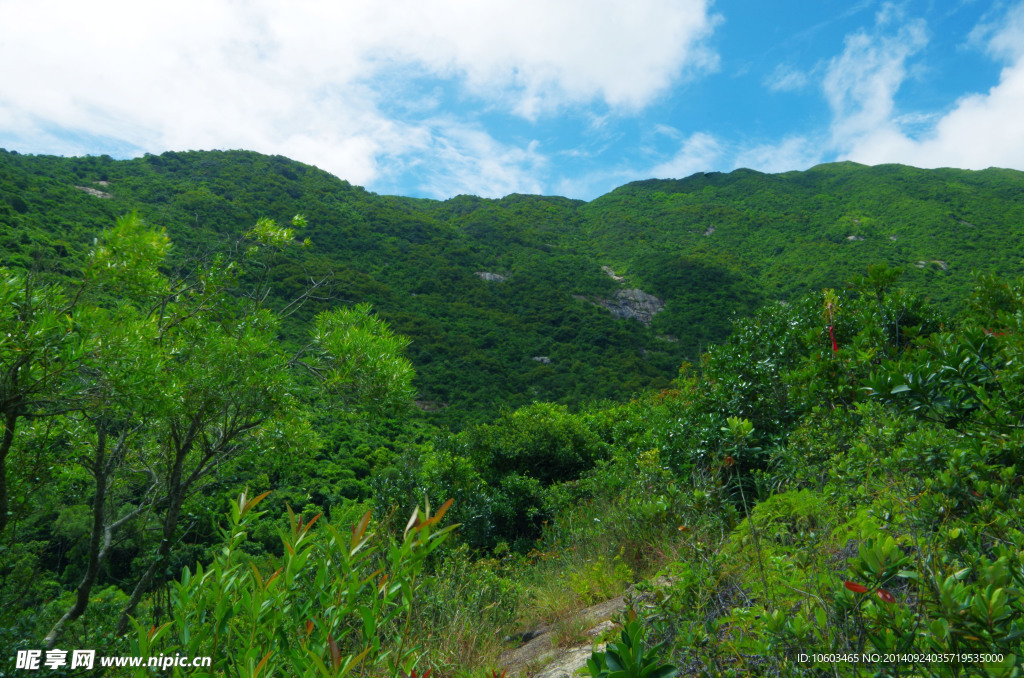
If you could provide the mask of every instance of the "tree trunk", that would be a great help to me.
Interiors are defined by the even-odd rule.
[[[188,450],[180,450],[177,454],[168,485],[168,504],[163,523],[162,537],[155,559],[146,570],[136,585],[127,604],[120,615],[115,632],[118,635],[123,635],[127,629],[128,619],[134,612],[142,597],[151,585],[156,572],[170,552],[170,547],[175,533],[186,488],[182,486],[182,470]]]
[[[9,521],[9,506],[6,467],[6,459],[12,446],[18,415],[13,411],[8,411],[4,418],[4,431],[3,436],[0,440],[0,536],[5,530]]]
[[[93,519],[89,542],[87,568],[77,589],[74,603],[50,630],[43,642],[46,649],[53,649],[66,624],[75,620],[83,614],[87,607],[90,593],[97,576],[100,563],[100,546],[105,527],[105,507],[108,471],[105,457],[106,449],[106,427],[102,425],[98,428],[96,449],[93,461],[93,474],[95,478],[95,490],[93,504]]]

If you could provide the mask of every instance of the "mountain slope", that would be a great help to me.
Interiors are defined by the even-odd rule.
[[[651,268],[649,261],[677,253],[720,261],[727,267],[748,272],[769,295],[784,299],[806,291],[839,284],[875,262],[904,267],[906,283],[948,305],[970,290],[972,269],[1009,274],[1021,271],[1021,237],[1024,231],[1024,173],[1012,170],[925,170],[896,165],[868,167],[848,162],[817,166],[808,171],[768,175],[749,170],[694,175],[684,180],[653,180],[628,184],[584,206],[583,210],[593,246],[643,278]]]
[[[279,304],[297,295],[311,280],[333,275],[330,300],[311,300],[285,331],[286,339],[299,338],[303,319],[329,305],[369,300],[395,330],[410,336],[421,405],[443,424],[485,419],[500,405],[515,407],[538,399],[576,404],[666,386],[681,362],[728,335],[733,315],[747,315],[764,302],[843,283],[873,262],[904,266],[908,285],[942,303],[965,297],[972,269],[1009,274],[1020,273],[1024,222],[1024,173],[1006,170],[975,172],[840,163],[773,176],[747,170],[631,183],[589,203],[554,197],[511,195],[497,201],[466,196],[440,201],[376,195],[312,167],[280,157],[240,151],[170,153],[119,162],[105,157],[67,158],[0,153],[0,261],[7,265],[57,272],[78,268],[85,248],[119,215],[135,209],[150,223],[167,227],[180,261],[235,247],[241,234],[262,216],[285,222],[298,212],[306,216],[311,247],[281,259],[269,273]],[[665,304],[647,326],[631,315],[657,310],[658,300]]]

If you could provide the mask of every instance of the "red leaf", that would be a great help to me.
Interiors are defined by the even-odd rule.
[[[892,594],[887,591],[883,589],[876,590],[876,596],[883,601],[891,604],[896,603],[896,599]]]
[[[857,583],[850,581],[845,581],[844,586],[849,590],[855,593],[865,593],[868,591],[867,587]]]
[[[305,526],[302,533],[308,532],[314,523],[321,517],[322,517],[323,513],[321,512],[312,518]]]
[[[838,348],[834,332],[833,326],[829,324],[828,329],[832,343],[832,348],[834,353],[838,351]]]
[[[328,637],[330,654],[332,666],[336,671],[340,667],[341,661],[341,654],[340,649],[332,634],[329,633]]]

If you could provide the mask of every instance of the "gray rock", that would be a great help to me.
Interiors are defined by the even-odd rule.
[[[664,310],[665,306],[663,301],[653,295],[648,294],[639,289],[631,288],[618,290],[613,300],[603,299],[597,299],[596,303],[610,311],[615,317],[626,318],[634,318],[645,325],[649,325],[654,315]]]

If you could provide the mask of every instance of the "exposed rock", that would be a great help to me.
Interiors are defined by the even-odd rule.
[[[851,235],[847,237],[847,240],[852,241],[863,241],[864,237],[863,236],[855,235]]]
[[[614,271],[610,266],[605,265],[601,267],[604,272],[610,277],[616,281],[620,283],[624,281],[624,277],[616,275]]]
[[[607,644],[594,642],[601,639],[617,636],[616,629],[621,627],[611,620],[627,609],[626,597],[631,597],[633,606],[644,604],[650,597],[649,593],[639,593],[636,586],[632,586],[624,594],[578,611],[573,617],[589,628],[586,635],[591,641],[568,648],[558,648],[553,642],[553,626],[547,625],[505,640],[523,640],[522,644],[503,653],[498,660],[499,667],[504,668],[510,678],[529,676],[533,678],[576,678],[576,671],[585,667],[592,651],[603,652]],[[663,588],[674,584],[677,578],[661,576],[651,582],[656,588]]]
[[[577,678],[577,671],[585,667],[592,654],[592,649],[588,647],[570,649],[560,656],[556,662],[546,667],[542,672],[534,674],[533,678]],[[599,651],[603,651],[604,645],[595,648]]]
[[[649,325],[654,315],[664,310],[664,302],[658,298],[634,287],[617,291],[613,300],[598,298],[595,303],[609,310],[615,317],[624,318],[634,318],[645,325]]]
[[[625,288],[616,291],[613,299],[597,298],[588,298],[578,295],[572,295],[577,299],[597,305],[607,309],[617,318],[634,318],[645,325],[649,325],[653,316],[664,309],[664,302],[656,297],[635,288]],[[625,278],[616,274],[610,266],[604,265],[601,270],[621,284]]]
[[[616,629],[617,625],[616,623],[610,620],[605,620],[586,632],[586,635],[592,638],[598,638],[606,634],[611,634]]]
[[[658,335],[654,338],[660,341],[672,343],[677,343],[679,340],[677,336],[671,335]]]
[[[514,641],[520,644],[524,644],[540,636],[547,631],[537,630],[532,630],[526,632],[520,633],[513,636],[506,636],[504,639],[505,642],[512,642]]]
[[[499,274],[488,272],[475,272],[475,274],[485,281],[502,282],[508,278]]]
[[[112,195],[110,194],[91,187],[81,186],[76,186],[73,187],[82,191],[99,198],[107,199],[112,198]]]
[[[498,661],[499,665],[507,670],[510,677],[525,676],[528,667],[540,664],[544,667],[540,673],[531,674],[532,678],[551,678],[572,677],[576,670],[584,667],[593,650],[603,651],[605,644],[594,645],[590,643],[566,649],[560,649],[553,644],[552,626],[544,626],[534,631],[522,635],[530,638],[526,643],[502,654]],[[585,625],[592,625],[587,634],[590,638],[595,639],[615,626],[610,619],[625,609],[625,596],[619,596],[579,611],[577,616]]]
[[[549,364],[553,361],[547,356],[535,356],[531,359],[542,364]]]
[[[708,226],[706,230],[704,231],[703,235],[706,237],[712,235],[715,231],[715,227],[713,226]]]
[[[415,400],[414,405],[423,411],[430,412],[435,412],[448,408],[449,404],[444,402],[428,400]]]
[[[944,271],[948,269],[948,265],[946,261],[942,260],[932,260],[931,264],[932,263],[935,264]]]
[[[896,241],[897,240],[897,236],[895,235],[893,235],[888,238],[892,241]]]

